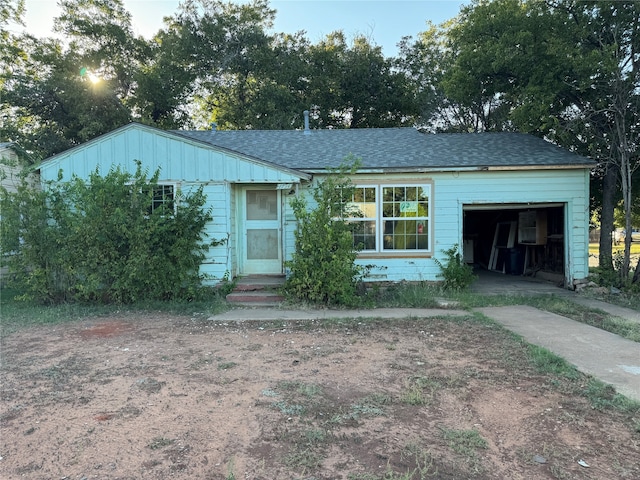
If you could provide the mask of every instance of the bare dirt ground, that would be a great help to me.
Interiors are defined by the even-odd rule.
[[[584,397],[575,395],[575,383],[537,373],[526,359],[526,347],[499,327],[474,320],[430,319],[318,323],[220,324],[203,319],[156,314],[124,315],[22,330],[2,338],[0,425],[0,478],[61,479],[329,479],[359,480],[428,478],[449,479],[597,479],[640,478],[640,421],[612,411],[594,410]]]

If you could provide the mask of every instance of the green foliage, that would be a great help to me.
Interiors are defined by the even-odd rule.
[[[583,390],[582,393],[588,400],[594,409],[601,411],[612,409],[627,413],[631,415],[637,415],[640,411],[640,402],[629,398],[616,392],[614,387],[599,380],[591,378],[586,386]]]
[[[446,290],[460,291],[465,290],[476,280],[477,276],[473,274],[473,269],[463,261],[462,256],[458,249],[458,245],[456,244],[450,248],[443,251],[447,258],[445,264],[436,258],[434,260],[441,270],[441,274],[439,276],[444,278],[443,287]]]
[[[561,357],[542,347],[534,345],[530,345],[528,349],[528,354],[531,361],[533,363],[537,370],[543,373],[561,376],[572,379],[575,379],[579,376],[577,370],[565,360]]]
[[[357,249],[353,244],[353,238],[350,225],[346,220],[348,204],[351,200],[354,189],[347,173],[354,173],[358,163],[354,161],[351,167],[344,165],[325,179],[317,183],[313,190],[314,208],[309,210],[306,197],[301,195],[292,200],[291,204],[297,221],[297,229],[295,233],[295,251],[290,261],[285,264],[290,270],[290,275],[285,282],[284,291],[288,296],[301,301],[329,305],[353,305],[357,303],[357,285],[363,274],[362,267],[356,266]]]
[[[158,172],[149,179],[138,164],[136,173],[132,175],[115,168],[102,178],[97,171],[90,173],[88,181],[75,177],[68,183],[50,183],[41,191],[33,190],[24,180],[16,193],[0,192],[3,220],[0,248],[9,264],[13,286],[26,293],[26,297],[45,303],[55,303],[73,301],[107,303],[130,303],[142,300],[167,300],[194,298],[202,288],[199,266],[210,244],[205,243],[203,229],[212,216],[202,208],[206,200],[201,188],[185,196],[175,191],[175,202],[165,203],[150,211]]]
[[[456,452],[460,454],[475,457],[477,449],[485,449],[489,447],[486,441],[477,430],[473,429],[469,430],[459,430],[443,428],[442,433],[444,439],[449,442],[449,446]]]

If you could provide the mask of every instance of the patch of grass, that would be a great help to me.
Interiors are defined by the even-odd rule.
[[[476,450],[489,448],[485,439],[481,437],[480,433],[476,429],[466,430],[461,430],[441,428],[443,437],[453,451],[462,456],[465,460],[468,466],[473,473],[478,473],[482,471],[481,462]]]
[[[305,471],[314,470],[321,466],[323,457],[320,453],[308,448],[301,448],[294,451],[285,456],[284,461],[287,466]]]
[[[574,366],[573,366],[561,357],[542,347],[530,344],[528,347],[528,355],[530,360],[538,371],[541,373],[550,374],[575,380],[579,378],[579,373]]]
[[[393,401],[391,396],[387,394],[383,393],[372,393],[363,398],[361,402],[362,404],[375,406],[382,407],[390,405]]]
[[[313,384],[308,384],[303,382],[297,381],[290,381],[287,380],[278,382],[277,388],[286,392],[295,393],[302,395],[306,397],[314,397],[320,395],[322,392],[321,388],[317,385]]]
[[[442,386],[438,381],[429,377],[421,376],[416,376],[408,379],[406,388],[400,398],[401,402],[408,405],[419,406],[428,405],[432,403],[435,397],[436,393]]]
[[[195,301],[143,301],[133,304],[123,305],[111,304],[103,305],[97,304],[67,303],[55,305],[44,305],[25,300],[18,299],[22,293],[14,289],[2,288],[0,292],[0,336],[9,334],[24,328],[58,324],[88,318],[112,315],[118,315],[161,311],[180,315],[197,316],[207,316],[224,311],[228,308],[224,299],[214,292],[202,299]]]
[[[220,370],[228,370],[233,368],[237,366],[238,364],[235,362],[231,362],[233,361],[229,362],[222,362],[218,364],[217,369]]]
[[[305,406],[300,404],[290,404],[284,401],[272,402],[272,406],[278,410],[283,414],[289,416],[296,416],[303,415],[306,411]]]
[[[436,285],[423,282],[417,283],[401,283],[396,285],[392,285],[379,292],[376,299],[376,305],[379,307],[400,307],[423,308],[434,308],[438,306],[437,297],[442,296],[442,289]]]
[[[403,463],[410,465],[405,472],[396,472],[388,464],[383,474],[373,474],[366,472],[349,474],[346,480],[422,480],[438,478],[438,470],[433,457],[430,453],[419,446],[414,444],[409,444],[400,452],[400,458]]]
[[[612,386],[593,378],[591,378],[582,392],[583,395],[587,398],[594,409],[602,411],[602,410],[613,409],[631,415],[636,415],[640,414],[640,403],[616,392]],[[636,422],[636,430],[640,429],[640,418]]]
[[[474,455],[477,449],[486,449],[488,446],[487,442],[481,436],[478,431],[474,429],[468,430],[459,430],[443,428],[441,429],[444,440],[448,441],[450,447],[457,453],[464,455]]]
[[[175,440],[163,437],[156,437],[146,446],[149,448],[153,450],[155,450],[160,449],[173,444]]]

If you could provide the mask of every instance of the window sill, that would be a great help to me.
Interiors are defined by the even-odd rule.
[[[358,252],[358,258],[367,259],[395,259],[422,258],[433,258],[433,252],[417,252],[393,252],[395,253],[387,252],[383,253],[379,252]]]

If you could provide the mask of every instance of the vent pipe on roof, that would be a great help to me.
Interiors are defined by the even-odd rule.
[[[211,122],[210,125],[212,131],[216,131],[217,129],[217,123],[215,122]]]
[[[307,135],[311,133],[310,131],[309,124],[309,112],[310,111],[306,110],[303,112],[304,116],[304,134]]]

